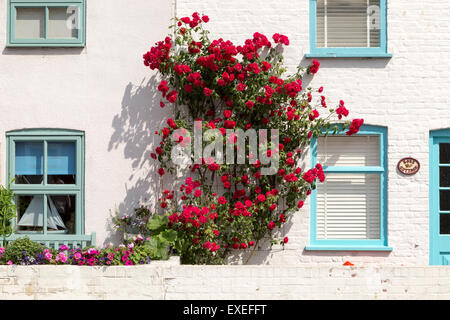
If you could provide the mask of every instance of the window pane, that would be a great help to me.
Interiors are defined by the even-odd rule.
[[[317,162],[325,166],[380,166],[379,140],[379,136],[354,136],[350,137],[346,136],[329,136],[327,137],[318,137],[318,143],[317,155],[318,157]]]
[[[76,203],[74,195],[53,195],[48,197],[48,208],[47,212],[48,218],[48,232],[64,230],[68,234],[75,234],[75,221]]]
[[[450,191],[448,190],[441,190],[440,193],[440,210],[443,211],[450,211]]]
[[[47,198],[47,230],[49,233],[54,232],[74,234],[75,228],[75,221],[76,203],[74,195],[49,195]],[[44,195],[21,195],[16,197],[16,202],[18,210],[18,215],[16,227],[18,231],[24,233],[28,232],[33,233],[42,233],[43,229],[44,213]]]
[[[379,47],[379,0],[317,0],[316,31],[317,29],[317,47]]]
[[[440,153],[439,158],[440,158],[439,162],[442,164],[450,164],[450,144],[446,143],[442,143],[439,145]]]
[[[49,8],[49,16],[48,33],[48,37],[54,39],[74,39],[78,38],[78,7],[59,7],[57,8]]]
[[[450,214],[441,214],[440,217],[440,234],[450,234]]]
[[[34,39],[45,38],[45,8],[16,8],[16,23],[15,30],[16,28],[16,33],[15,37],[18,39]]]
[[[43,229],[43,195],[21,195],[16,197],[17,215],[17,222],[16,227],[18,232],[23,232],[42,233]]]
[[[16,184],[41,184],[43,180],[43,142],[15,142],[15,172]]]
[[[440,187],[450,187],[450,167],[441,167],[439,168],[440,172]]]
[[[380,176],[376,174],[327,174],[325,182],[318,184],[317,195],[317,239],[380,239]]]
[[[76,142],[48,142],[48,163],[47,167],[48,183],[51,184],[76,184]]]

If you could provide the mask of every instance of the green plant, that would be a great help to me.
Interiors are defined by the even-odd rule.
[[[39,257],[44,253],[45,247],[37,242],[32,241],[27,237],[11,241],[2,256],[2,260],[5,262],[11,261],[14,264],[18,264],[22,265],[27,264],[35,264],[39,262],[38,260],[45,259]]]
[[[296,72],[287,73],[288,69],[283,64],[283,47],[290,44],[288,37],[277,33],[272,36],[273,43],[263,34],[256,32],[240,46],[222,38],[212,40],[204,26],[210,19],[195,12],[191,17],[176,18],[172,26],[172,35],[159,42],[143,55],[144,65],[158,72],[162,79],[157,88],[163,94],[159,106],[172,108],[174,118],[169,118],[163,128],[154,132],[162,139],[150,156],[159,163],[158,173],[163,181],[167,174],[187,177],[178,190],[166,189],[159,199],[161,209],[169,216],[168,226],[176,231],[175,246],[184,264],[222,264],[230,254],[246,250],[255,251],[264,240],[283,245],[288,241],[281,227],[300,209],[319,181],[325,181],[324,170],[319,163],[313,168],[302,168],[304,150],[308,149],[312,138],[341,131],[349,135],[357,133],[364,120],[341,121],[350,114],[342,100],[332,105],[323,94],[323,87],[315,88],[306,85],[319,70],[320,63],[314,59],[309,66],[298,66]]]
[[[7,244],[6,238],[10,236],[13,232],[12,219],[16,217],[16,207],[14,203],[14,194],[11,188],[11,184],[13,179],[10,184],[6,187],[0,185],[0,235],[2,236],[5,247]]]
[[[112,221],[116,229],[117,230],[126,234],[139,234],[144,237],[150,236],[150,231],[147,227],[147,223],[152,215],[151,211],[145,206],[141,206],[141,207],[134,209],[134,214],[130,215],[124,215],[120,216],[116,210],[115,216],[112,217]]]

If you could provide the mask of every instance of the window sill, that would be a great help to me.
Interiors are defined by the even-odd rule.
[[[393,250],[393,248],[388,246],[381,246],[375,245],[361,246],[363,245],[357,246],[349,246],[341,245],[343,246],[335,245],[311,245],[305,247],[306,252],[307,251],[382,251],[389,252]]]
[[[57,43],[59,44],[53,43],[9,43],[5,46],[8,48],[24,48],[28,47],[33,48],[59,48],[57,47],[66,48],[84,48],[86,45],[83,43]]]
[[[354,53],[355,54],[349,53],[309,53],[304,55],[307,58],[382,58],[380,59],[387,58],[392,58],[393,55],[389,53],[372,54]]]

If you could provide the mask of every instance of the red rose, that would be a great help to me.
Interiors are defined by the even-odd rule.
[[[205,96],[211,96],[212,92],[212,90],[206,87],[205,86],[204,91]]]
[[[161,176],[165,174],[165,170],[163,168],[159,168],[158,171],[159,175]]]
[[[283,241],[285,244],[288,243],[288,237],[285,237],[283,240]]]
[[[230,118],[232,114],[231,110],[225,110],[224,113],[224,117],[226,118]]]
[[[267,226],[269,230],[273,230],[276,226],[274,222],[272,220]]]
[[[219,204],[223,204],[227,203],[227,201],[225,197],[222,196],[218,198],[218,202]]]

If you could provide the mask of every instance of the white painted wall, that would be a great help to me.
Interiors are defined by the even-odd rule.
[[[320,59],[321,69],[311,82],[312,87],[325,86],[325,95],[337,104],[342,98],[350,110],[352,119],[364,117],[366,124],[388,126],[388,240],[393,249],[392,253],[344,252],[305,252],[304,248],[309,242],[309,206],[305,206],[296,216],[286,234],[290,240],[284,251],[274,250],[261,254],[251,262],[259,263],[342,262],[346,261],[406,264],[428,264],[429,229],[428,188],[429,155],[428,148],[429,130],[450,127],[448,112],[450,105],[450,3],[434,0],[425,2],[418,0],[388,0],[388,51],[393,54],[393,59]],[[307,65],[312,61],[304,58],[304,54],[309,52],[309,0],[261,0],[255,1],[177,0],[177,16],[181,17],[197,11],[208,15],[211,20],[208,25],[214,37],[223,37],[239,45],[256,31],[271,37],[275,31],[289,36],[291,45],[285,50],[287,64],[293,71],[298,64]],[[420,173],[407,178],[396,171],[396,166],[399,160],[407,155],[416,158],[422,163]]]
[[[127,213],[151,195],[150,187],[154,182],[155,171],[150,169],[150,158],[149,153],[155,130],[162,118],[159,97],[155,98],[154,73],[142,64],[142,55],[156,42],[168,35],[168,23],[174,14],[173,0],[116,0],[112,2],[107,0],[94,0],[87,3],[87,43],[84,49],[64,48],[49,49],[39,48],[6,48],[6,1],[0,1],[0,182],[5,182],[5,131],[24,128],[65,128],[85,131],[86,143],[85,224],[87,233],[97,231],[97,244],[110,241],[110,235],[114,233],[109,225],[110,211],[116,207]]]
[[[94,267],[64,266],[45,265],[41,266],[0,266],[0,300],[27,300],[68,299],[109,300],[113,299],[134,300],[210,300],[259,300],[322,299],[339,300],[368,299],[372,300],[415,299],[441,299],[445,300],[450,298],[450,269],[444,266],[409,266],[409,267],[366,264],[353,267],[325,263],[315,264],[304,263],[299,265],[281,266],[192,266],[182,265],[173,257],[171,261],[154,262],[148,265],[134,266]]]

